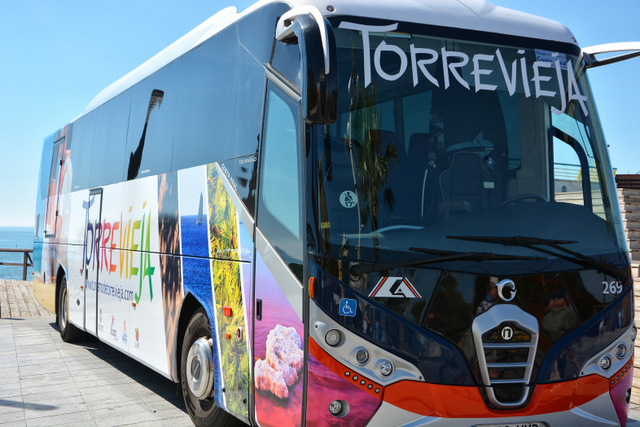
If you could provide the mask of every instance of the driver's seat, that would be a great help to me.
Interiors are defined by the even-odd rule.
[[[476,152],[459,151],[453,154],[449,168],[442,172],[440,176],[440,186],[442,197],[442,201],[439,206],[439,211],[444,214],[445,218],[451,213],[462,212],[473,212],[489,208],[491,192],[495,186],[491,176],[491,171],[485,167],[482,157]]]

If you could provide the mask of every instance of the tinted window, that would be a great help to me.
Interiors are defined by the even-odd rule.
[[[300,87],[300,61],[299,46],[296,44],[287,45],[283,43],[275,43],[273,58],[271,62],[272,66],[281,74],[297,87]]]
[[[242,46],[249,50],[261,63],[269,63],[272,52],[272,48],[274,44],[275,29],[278,20],[281,15],[291,8],[284,3],[273,3],[265,6],[255,13],[248,15],[237,23],[238,38]]]
[[[53,146],[52,148],[53,140],[53,135],[44,140],[41,160],[40,165],[40,175],[39,173],[40,183],[39,185],[40,189],[39,198],[44,200],[47,196],[49,182],[51,170],[51,161]]]
[[[180,59],[163,68],[153,75],[136,85],[132,90],[131,109],[125,154],[125,179],[132,179],[152,175],[156,175],[171,170],[171,164],[173,145],[175,118],[179,95],[178,89],[179,83]]]
[[[47,195],[47,200],[45,220],[45,234],[55,234],[55,229],[57,214],[57,203],[61,185],[60,180],[60,160],[63,159],[64,141],[64,137],[54,143],[49,172],[50,172],[49,177]]]
[[[265,120],[265,147],[263,153],[264,159],[263,164],[262,199],[266,208],[296,239],[300,238],[299,232],[300,227],[298,211],[299,200],[298,195],[298,155],[296,135],[297,131],[293,113],[293,108],[281,97],[271,91],[267,101],[267,110]]]
[[[264,129],[260,183],[261,187],[258,226],[295,273],[302,273],[295,265],[301,266],[302,246],[300,231],[300,202],[299,153],[297,105],[276,88],[271,85],[267,95]]]
[[[261,102],[264,85],[264,73],[262,65],[237,44],[235,28],[229,28],[201,46],[185,55],[182,59],[180,96],[176,118],[176,133],[174,141],[172,169],[176,170],[221,160],[233,158],[255,153],[260,127],[262,108]]]
[[[96,128],[92,153],[92,160],[89,184],[92,188],[121,181],[123,177],[123,171],[125,163],[125,147],[131,98],[131,89],[97,108],[97,117]]]
[[[97,114],[97,110],[94,110],[73,123],[72,128],[73,130],[70,154],[72,171],[72,190],[75,191],[89,187],[89,179],[91,168],[91,161]]]

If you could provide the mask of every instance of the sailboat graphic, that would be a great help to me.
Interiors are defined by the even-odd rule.
[[[199,204],[198,216],[197,225],[201,225],[203,222],[203,196],[201,192]]]

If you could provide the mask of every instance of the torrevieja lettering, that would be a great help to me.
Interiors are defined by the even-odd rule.
[[[507,64],[499,47],[492,53],[478,53],[471,55],[462,51],[450,50],[443,46],[440,50],[415,46],[412,42],[407,53],[399,46],[383,40],[376,46],[372,57],[371,36],[396,31],[398,23],[382,26],[367,25],[343,21],[338,28],[360,31],[362,36],[365,88],[372,83],[372,70],[381,78],[388,81],[396,81],[410,70],[414,88],[424,78],[435,86],[447,89],[453,84],[457,84],[471,91],[470,83],[463,77],[463,69],[472,75],[467,79],[474,82],[474,91],[495,91],[499,87],[495,84],[495,77],[490,84],[487,77],[494,73],[501,75],[504,87],[512,97],[516,91],[516,87],[520,86],[525,96],[560,98],[560,108],[551,107],[554,114],[563,114],[569,102],[578,102],[585,116],[589,114],[587,107],[588,97],[582,94],[574,73],[572,61],[567,59],[564,53],[536,50],[536,60],[532,62],[530,57],[525,57],[525,49],[518,49],[516,59]],[[397,72],[391,73],[384,70],[382,57],[384,53],[396,55],[400,63]],[[433,74],[433,66],[441,68],[441,81]],[[427,66],[432,66],[430,71]]]
[[[110,221],[106,219],[101,222],[96,221],[87,223],[85,241],[87,242],[84,258],[86,267],[94,271],[98,267],[100,274],[117,275],[124,279],[139,278],[139,290],[132,295],[137,305],[141,299],[147,283],[149,288],[149,300],[153,301],[153,293],[152,278],[155,268],[151,263],[150,247],[151,227],[151,211],[145,212],[146,202],[142,205],[142,217],[136,217],[132,215],[133,207],[129,208],[128,213],[121,212],[119,221]],[[100,292],[122,300],[130,300],[131,295],[120,288],[100,283]]]

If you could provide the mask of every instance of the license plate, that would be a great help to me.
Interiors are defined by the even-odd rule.
[[[547,424],[543,422],[524,422],[520,423],[517,422],[513,423],[509,423],[487,424],[475,425],[472,427],[547,427]]]

